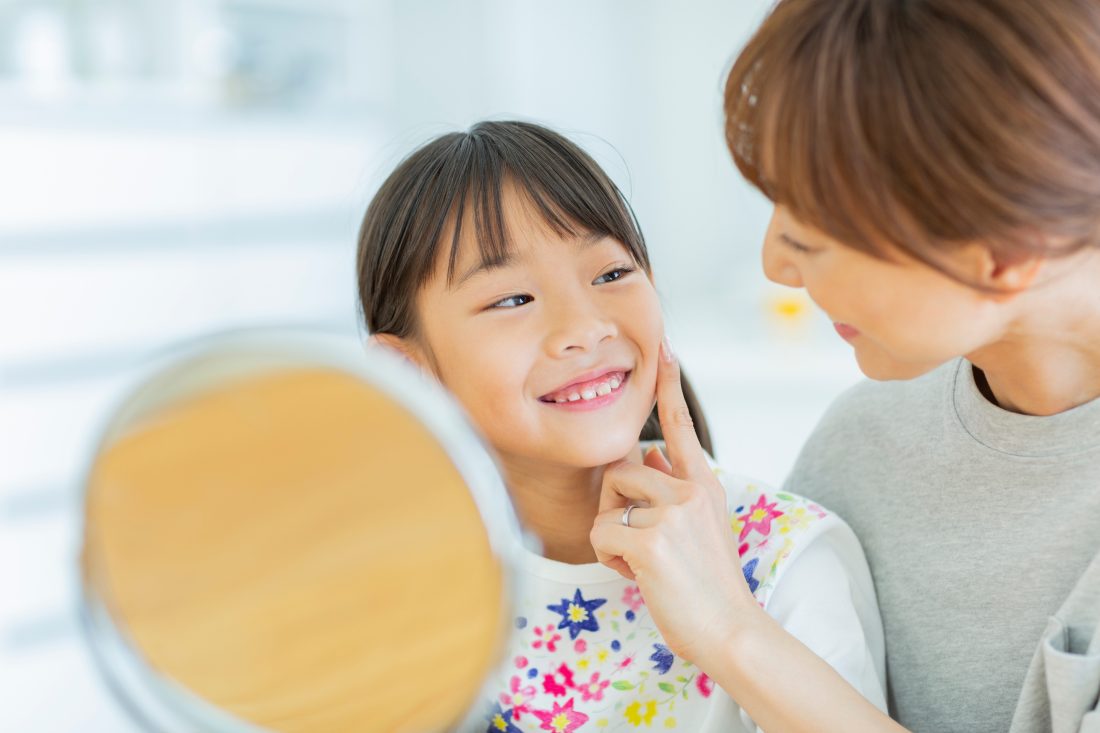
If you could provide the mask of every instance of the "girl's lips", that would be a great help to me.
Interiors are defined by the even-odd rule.
[[[859,330],[847,324],[841,323],[834,323],[834,327],[836,331],[841,337],[847,341],[850,341],[861,334]]]
[[[609,372],[599,378],[585,382],[555,393],[551,396],[540,398],[540,402],[550,407],[575,412],[591,411],[600,409],[615,402],[621,395],[630,376],[630,371],[623,372]],[[604,389],[596,391],[595,385],[607,385]],[[587,393],[587,398],[581,397],[581,393]],[[569,393],[569,397],[562,394]]]

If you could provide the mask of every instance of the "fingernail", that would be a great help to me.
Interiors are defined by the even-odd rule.
[[[671,363],[674,358],[674,354],[669,337],[665,335],[662,341],[661,348],[661,355],[663,360],[667,363]]]

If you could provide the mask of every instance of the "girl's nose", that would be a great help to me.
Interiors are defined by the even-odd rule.
[[[575,302],[562,305],[551,317],[554,319],[546,345],[549,355],[557,357],[594,350],[603,341],[614,338],[618,332],[615,322],[606,314],[594,307],[585,307],[589,304]]]

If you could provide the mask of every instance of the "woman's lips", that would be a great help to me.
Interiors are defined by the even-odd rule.
[[[834,327],[836,331],[841,337],[847,341],[851,341],[856,337],[860,335],[860,331],[852,326],[844,323],[834,323]]]

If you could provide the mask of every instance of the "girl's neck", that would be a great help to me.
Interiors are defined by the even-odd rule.
[[[520,520],[524,527],[535,534],[542,543],[544,557],[564,563],[580,564],[597,562],[590,540],[590,533],[599,508],[604,466],[585,468],[543,463],[515,457],[503,456],[502,462],[508,489]],[[635,447],[627,458],[641,463],[641,447]]]
[[[1026,415],[1047,416],[1059,413],[1100,398],[1100,290],[1095,288],[1096,277],[1100,276],[1100,258],[1089,257],[1075,274],[1059,273],[1060,280],[1040,287],[1027,302],[1020,302],[1020,314],[998,341],[967,356],[982,373],[977,379],[987,397],[1004,409]]]

